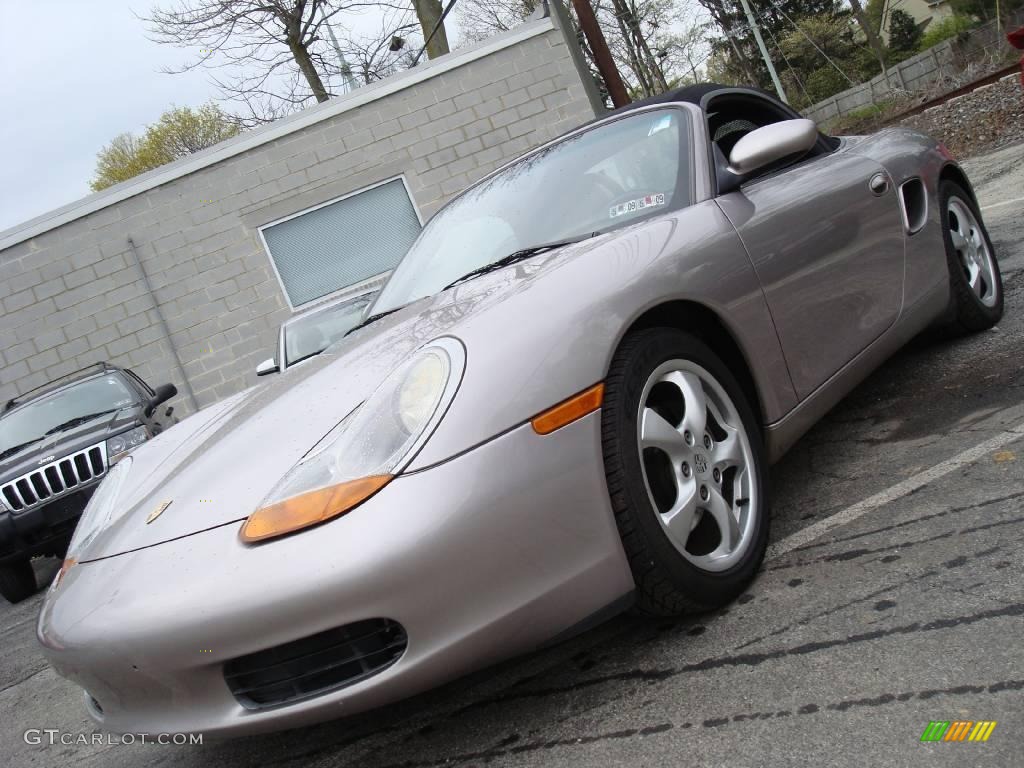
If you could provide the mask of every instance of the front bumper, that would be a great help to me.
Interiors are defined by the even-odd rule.
[[[402,476],[353,512],[325,525],[253,547],[240,544],[237,522],[172,542],[72,568],[44,606],[37,632],[57,672],[83,686],[103,709],[89,711],[105,728],[118,732],[236,734],[282,729],[351,714],[401,699],[517,653],[534,649],[632,591],[633,583],[608,501],[600,445],[600,413],[595,413],[542,438],[527,424],[437,466]],[[270,710],[247,710],[229,693],[222,666],[231,659],[372,617],[398,621],[408,633],[408,648],[396,663],[372,677],[345,688]]]
[[[37,555],[62,554],[68,544],[80,517],[99,480],[98,479],[87,487],[19,513],[7,511],[0,512],[0,564],[29,559]]]

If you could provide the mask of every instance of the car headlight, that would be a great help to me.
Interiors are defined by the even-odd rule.
[[[64,562],[53,584],[55,588],[67,570],[78,561],[78,557],[105,526],[109,520],[132,462],[130,455],[113,466],[92,495],[83,511],[70,542]]]
[[[428,344],[388,376],[363,404],[345,418],[284,476],[243,525],[240,535],[244,542],[250,543],[272,538],[317,524],[346,513],[380,490],[413,459],[446,412],[461,381],[465,363],[465,350],[456,339],[445,337]]]
[[[111,464],[119,460],[125,454],[133,448],[139,445],[149,439],[149,432],[145,426],[140,426],[110,438],[106,442],[106,446],[108,461]]]

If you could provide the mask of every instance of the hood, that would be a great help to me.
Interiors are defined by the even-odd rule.
[[[138,416],[141,406],[133,405],[95,418],[66,430],[49,435],[0,461],[0,484],[5,483],[59,459],[102,442],[111,437],[140,423]]]
[[[82,563],[150,546],[242,520],[252,513],[279,481],[321,439],[375,390],[385,377],[424,344],[444,335],[459,336],[459,328],[516,294],[567,259],[590,250],[601,237],[532,258],[509,268],[523,277],[510,282],[500,271],[480,277],[451,290],[420,300],[340,340],[322,354],[259,385],[191,416],[132,452],[133,463],[107,526],[77,558]],[[145,519],[163,502],[171,502],[159,516],[147,524]]]

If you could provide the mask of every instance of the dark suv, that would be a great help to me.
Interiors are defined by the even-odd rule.
[[[152,389],[133,372],[102,362],[7,401],[0,416],[0,594],[10,602],[21,601],[36,592],[36,581],[30,560],[34,555],[64,555],[75,526],[90,496],[109,468],[133,448],[174,423],[172,407],[157,409],[178,392],[172,383]]]

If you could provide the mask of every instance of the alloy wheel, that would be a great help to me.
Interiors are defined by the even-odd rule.
[[[981,228],[969,206],[960,197],[950,196],[947,205],[947,222],[953,246],[969,286],[975,295],[984,305],[991,307],[995,305],[997,298],[994,275],[995,267],[992,254]]]
[[[759,509],[753,452],[737,408],[718,381],[706,370],[690,360],[677,359],[664,362],[649,376],[641,396],[637,424],[637,440],[648,496],[670,541],[689,562],[705,571],[723,571],[734,565],[750,546]]]

